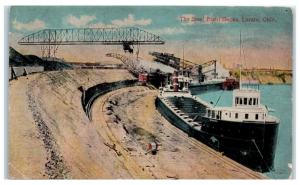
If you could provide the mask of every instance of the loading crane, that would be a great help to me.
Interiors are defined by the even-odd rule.
[[[194,63],[190,61],[184,59],[178,58],[180,57],[175,57],[174,54],[167,53],[153,52],[149,52],[149,54],[155,57],[154,60],[154,61],[165,64],[166,65],[170,66],[176,69],[176,70],[185,69],[190,69],[197,65],[197,64]]]
[[[45,29],[28,35],[22,38],[18,42],[18,44],[23,45],[37,45],[41,46],[42,56],[47,58],[54,57],[58,50],[58,46],[65,45],[122,45],[125,52],[133,53],[133,49],[134,45],[138,45],[137,49],[141,45],[161,45],[165,43],[160,37],[156,35],[136,27],[125,27],[123,28],[98,28],[58,29]]]
[[[206,62],[199,65],[198,68],[199,81],[202,82],[203,82],[205,75],[206,74],[210,72],[214,72],[211,74],[215,77],[213,78],[216,78],[218,74],[217,72],[217,68],[216,65],[217,61],[216,60],[212,60],[207,62]],[[208,67],[213,66],[213,68],[212,69],[204,70],[204,68],[210,68]]]
[[[149,54],[155,57],[153,61],[159,62],[172,67],[177,70],[181,70],[185,71],[190,70],[192,76],[199,79],[199,82],[203,82],[206,75],[206,74],[211,72],[215,79],[218,75],[217,71],[216,60],[212,60],[205,62],[201,64],[197,64],[192,62],[175,56],[174,54],[157,52],[150,52]],[[214,66],[211,69],[210,66]]]

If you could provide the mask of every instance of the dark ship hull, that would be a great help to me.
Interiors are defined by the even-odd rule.
[[[238,89],[239,87],[239,82],[237,80],[233,79],[227,79],[223,82],[207,83],[190,84],[189,87],[189,88],[192,93],[192,94],[196,94],[202,91],[219,90],[231,90]]]
[[[203,91],[217,90],[221,90],[222,88],[223,83],[221,82],[219,83],[215,83],[211,84],[213,83],[207,84],[190,84],[189,86],[189,90],[193,93],[191,94],[196,94]]]
[[[267,172],[273,169],[273,163],[277,141],[278,123],[265,123],[243,122],[241,123],[207,119],[201,116],[195,116],[195,112],[205,112],[205,106],[196,101],[191,98],[184,98],[184,101],[180,101],[179,98],[173,97],[169,99],[172,104],[191,118],[201,125],[201,129],[196,129],[190,125],[177,114],[170,110],[160,98],[157,98],[156,105],[162,115],[174,125],[188,134],[216,150],[222,152],[227,156],[244,165],[256,171],[263,172]],[[186,102],[185,105],[180,102]]]

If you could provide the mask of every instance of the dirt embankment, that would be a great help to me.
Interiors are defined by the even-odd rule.
[[[131,177],[126,171],[122,172],[114,172],[115,165],[119,165],[117,160],[113,165],[110,161],[116,161],[108,154],[108,150],[102,141],[102,138],[90,123],[82,108],[81,101],[81,93],[78,89],[79,86],[90,87],[100,83],[117,81],[134,78],[125,70],[72,70],[68,71],[62,71],[42,73],[19,78],[18,80],[10,81],[9,88],[9,177],[18,179],[63,178],[113,178]]]
[[[157,95],[157,91],[152,91],[144,87],[132,87],[118,90],[110,93],[98,99],[94,104],[92,110],[92,114],[93,124],[98,125],[101,129],[101,134],[106,142],[111,154],[117,157],[122,161],[125,168],[132,174],[133,178],[144,178],[177,179],[187,178],[198,179],[221,179],[236,178],[240,179],[247,178],[264,178],[263,176],[246,168],[222,155],[222,154],[214,151],[198,141],[189,137],[180,130],[173,126],[166,120],[162,117],[155,107],[155,99]],[[158,153],[155,156],[147,152],[147,147],[150,142],[156,142],[160,144]]]

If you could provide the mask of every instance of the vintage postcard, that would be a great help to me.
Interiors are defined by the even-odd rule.
[[[13,6],[10,9],[9,47],[8,142],[8,174],[10,179],[284,179],[293,178],[293,114],[292,94],[293,84],[293,13],[290,7],[211,7],[189,6]]]

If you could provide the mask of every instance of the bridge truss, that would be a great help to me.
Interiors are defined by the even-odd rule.
[[[18,42],[18,44],[23,45],[40,45],[41,47],[43,57],[54,57],[57,52],[59,45],[122,45],[125,52],[127,51],[131,53],[133,52],[132,45],[160,45],[165,43],[160,37],[156,35],[141,29],[134,27],[125,27],[123,28],[95,28],[61,29],[45,29],[28,35],[22,38]]]

